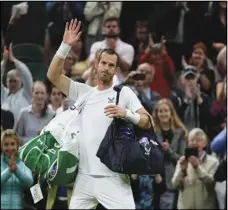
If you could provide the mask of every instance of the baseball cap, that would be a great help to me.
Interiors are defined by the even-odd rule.
[[[195,67],[190,65],[189,65],[185,67],[183,71],[183,76],[186,77],[192,77],[190,76],[195,77],[197,74],[197,72]]]

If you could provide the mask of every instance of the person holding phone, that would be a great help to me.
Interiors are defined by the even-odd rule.
[[[219,163],[215,157],[210,155],[206,153],[205,149],[208,143],[208,139],[205,133],[201,128],[195,128],[190,131],[188,138],[188,147],[192,149],[186,149],[185,156],[182,156],[179,160],[176,167],[175,172],[172,178],[172,183],[173,187],[179,190],[178,205],[178,209],[216,209],[216,196],[214,188],[215,183],[214,176]]]
[[[1,209],[23,209],[23,190],[32,186],[33,182],[33,178],[32,173],[28,167],[19,159],[17,153],[19,146],[19,138],[16,133],[16,132],[10,129],[3,132],[1,139]]]
[[[145,109],[151,114],[154,108],[157,103],[161,98],[160,94],[154,91],[150,88],[150,83],[152,82],[155,75],[155,71],[152,65],[151,65],[147,63],[144,63],[139,65],[136,71],[133,71],[129,73],[125,80],[123,84],[127,84],[135,93],[138,97]]]

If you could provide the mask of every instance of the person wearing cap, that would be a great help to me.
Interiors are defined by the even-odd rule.
[[[168,54],[165,48],[165,42],[164,37],[161,38],[161,42],[159,43],[153,43],[152,37],[150,35],[149,40],[148,47],[145,51],[145,53],[141,56],[139,60],[139,64],[146,63],[152,64],[155,70],[155,75],[153,80],[150,85],[151,89],[156,92],[160,94],[162,98],[169,98],[171,93],[171,89],[173,84],[173,76],[175,69],[174,63]]]
[[[194,66],[192,66],[188,65],[183,71],[181,75],[180,74],[181,79],[181,83],[182,89],[174,94],[171,95],[171,99],[175,106],[180,118],[186,126],[188,130],[190,130],[196,127],[201,127],[199,128],[205,129],[206,128],[209,115],[209,107],[210,101],[209,97],[205,94],[201,92],[200,87],[201,86],[197,83],[199,75],[196,70]]]

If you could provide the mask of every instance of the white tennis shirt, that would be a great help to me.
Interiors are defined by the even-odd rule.
[[[106,167],[100,160],[96,155],[99,147],[105,135],[108,128],[112,121],[112,118],[105,116],[104,112],[104,108],[108,105],[115,104],[117,92],[113,90],[113,85],[111,88],[101,91],[96,88],[88,86],[88,85],[72,81],[71,81],[69,94],[69,98],[76,101],[86,93],[91,90],[93,92],[87,101],[81,113],[82,129],[81,135],[80,146],[80,151],[79,172],[89,175],[113,176],[117,176],[118,174],[113,172]],[[137,97],[131,89],[127,87],[123,87],[120,93],[119,104],[121,107],[129,109],[136,112],[138,110],[143,107]]]

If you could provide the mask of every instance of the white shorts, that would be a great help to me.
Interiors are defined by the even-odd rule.
[[[81,174],[79,173],[76,179],[70,203],[69,209],[95,209],[98,203],[102,204],[106,209],[135,209],[135,205],[134,201],[129,177],[124,175],[108,177],[106,176],[96,176]]]

